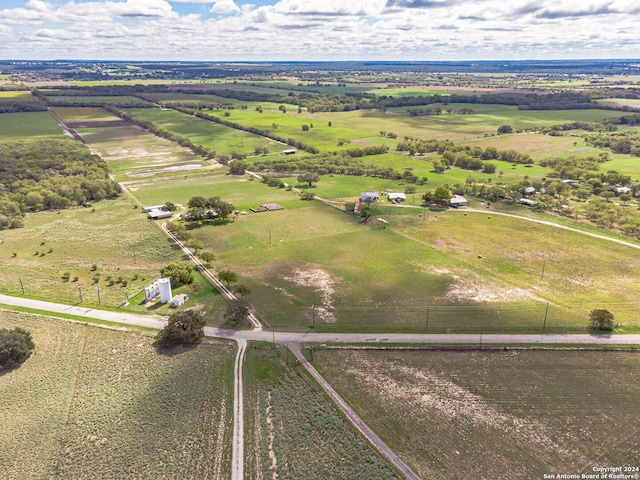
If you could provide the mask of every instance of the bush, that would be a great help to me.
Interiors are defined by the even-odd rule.
[[[10,369],[19,365],[28,359],[35,347],[30,332],[18,327],[12,330],[0,329],[0,370]]]
[[[174,288],[184,285],[188,285],[194,282],[194,278],[193,271],[190,264],[184,263],[171,263],[160,270],[161,277],[169,277]]]
[[[204,327],[207,321],[198,313],[190,310],[188,311],[177,312],[169,317],[168,324],[156,335],[157,345],[164,348],[170,348],[182,344],[196,344],[200,342],[204,336]]]
[[[591,329],[599,331],[612,331],[615,325],[614,322],[614,315],[606,309],[595,309],[591,311],[589,316]]]

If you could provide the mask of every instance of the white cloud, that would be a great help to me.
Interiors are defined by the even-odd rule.
[[[240,12],[240,9],[233,0],[216,0],[210,10],[212,13],[225,14],[236,13]]]

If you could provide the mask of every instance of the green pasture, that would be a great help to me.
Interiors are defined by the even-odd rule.
[[[580,156],[598,156],[604,150],[586,145],[583,137],[575,132],[560,136],[550,136],[532,132],[524,132],[502,135],[494,135],[463,141],[461,144],[473,147],[477,146],[483,148],[490,147],[494,147],[500,150],[514,150],[520,153],[528,153],[535,161],[557,157]]]
[[[22,112],[14,113],[0,114],[0,141],[4,142],[33,141],[51,139],[58,139],[65,138],[54,117],[47,112]]]
[[[481,128],[485,128],[485,133],[495,133],[499,126],[507,124],[512,126],[515,130],[548,126],[579,121],[596,121],[608,118],[620,117],[622,113],[618,111],[590,109],[584,110],[518,110],[517,106],[472,104],[454,103],[456,104],[437,104],[420,107],[397,107],[388,110],[397,114],[406,115],[406,110],[410,108],[442,108],[445,113],[438,115],[433,115],[425,117],[414,117],[429,123],[433,123],[437,125],[448,124],[455,128],[468,127],[470,133],[477,131]],[[447,114],[446,109],[458,110],[465,107],[473,109],[475,113],[469,115]]]
[[[333,151],[356,147],[361,140],[374,145],[384,143],[385,139],[378,137],[380,133],[364,122],[360,125],[354,125],[344,112],[337,113],[309,114],[304,108],[302,113],[298,114],[298,107],[294,105],[286,105],[287,112],[283,113],[278,110],[278,105],[262,103],[263,113],[259,113],[254,109],[242,110],[236,109],[230,112],[229,118],[224,116],[226,111],[217,111],[207,112],[208,114],[249,127],[254,127],[264,130],[268,130],[277,135],[284,138],[292,138],[314,146],[324,151]],[[352,145],[338,146],[339,139],[352,140]],[[303,124],[310,127],[309,131],[302,131]],[[328,126],[330,121],[333,126]],[[275,123],[278,128],[273,128]]]
[[[631,176],[633,180],[640,181],[640,157],[628,155],[614,155],[611,160],[601,165],[602,171],[614,170]]]
[[[36,101],[29,91],[0,91],[0,103],[11,102],[28,103]]]
[[[168,140],[156,136],[139,127],[131,125],[118,127],[82,128],[77,130],[92,148],[96,149],[104,160],[109,164],[110,171],[118,181],[131,180],[166,175],[180,174],[209,167],[210,163],[195,154],[190,150],[180,146]]]
[[[243,101],[217,96],[212,94],[198,93],[169,92],[171,93],[145,93],[144,97],[159,103],[163,102],[168,103],[176,102],[183,103],[191,103],[195,104],[205,102],[220,104],[228,104],[236,106],[253,104],[250,102],[241,102]]]
[[[48,96],[48,100],[56,105],[65,104],[86,104],[90,105],[105,104],[131,104],[150,103],[133,96]]]
[[[65,122],[94,121],[98,121],[102,122],[107,121],[121,121],[120,118],[105,110],[99,107],[51,107],[51,110]]]
[[[598,104],[599,103],[616,107],[625,107],[640,108],[640,99],[615,98],[609,98],[607,99],[598,100]]]
[[[280,152],[286,147],[281,144],[266,138],[222,125],[206,120],[172,110],[150,109],[131,109],[130,112],[137,117],[149,121],[165,129],[186,137],[198,144],[220,153],[230,154],[236,152],[248,155],[252,155],[256,147],[266,147],[272,152]]]
[[[239,210],[255,209],[264,203],[278,203],[286,208],[298,208],[309,203],[301,201],[296,193],[276,188],[269,187],[257,180],[252,180],[247,176],[234,176],[218,171],[203,176],[178,177],[171,179],[143,181],[137,182],[129,187],[130,192],[144,205],[152,205],[163,204],[169,201],[186,206],[189,199],[195,196],[202,196],[206,198],[217,196],[232,203]],[[242,215],[238,221],[243,221]]]
[[[154,337],[144,334],[109,330],[31,314],[0,311],[0,328],[22,327],[31,332],[36,346],[33,355],[20,368],[2,374],[0,416],[0,477],[8,479],[63,478],[129,478],[133,475],[142,478],[228,478],[231,467],[232,421],[232,384],[234,349],[231,344],[210,340],[195,348],[164,352],[157,351],[153,345]]]
[[[391,449],[405,461],[420,478],[543,478],[551,472],[569,472],[579,478],[589,478],[599,461],[609,465],[637,465],[638,436],[639,355],[633,352],[557,351],[414,351],[317,348],[313,350],[313,363],[319,371]],[[492,447],[486,448],[488,438]]]
[[[285,348],[251,342],[247,351],[244,365],[245,443],[245,478],[259,479],[267,477],[266,472],[273,478],[290,478],[310,480],[341,479],[364,479],[389,480],[398,478],[388,465],[380,458],[366,440],[362,438],[310,382],[306,376],[295,367],[293,355]]]
[[[328,312],[317,313],[316,328],[333,329],[413,330],[425,328],[427,306],[430,310],[429,328],[439,330],[518,329],[541,331],[545,316],[546,302],[550,302],[545,328],[585,330],[587,313],[594,308],[607,308],[616,314],[621,324],[635,328],[638,320],[635,314],[640,287],[636,262],[631,260],[629,248],[535,223],[472,212],[426,212],[395,207],[395,214],[386,217],[388,224],[385,230],[375,217],[367,226],[356,216],[310,202],[302,208],[243,216],[230,226],[197,228],[193,234],[218,254],[217,269],[234,269],[253,292],[251,298],[269,325],[310,326],[312,304]],[[618,288],[624,280],[625,289]],[[543,264],[546,270],[541,279]]]
[[[80,288],[83,293],[83,303],[90,305],[98,305],[98,297],[95,287],[101,286],[100,299],[102,306],[115,307],[124,302],[127,297],[131,298],[159,276],[160,268],[169,263],[181,260],[182,255],[167,239],[158,227],[148,220],[131,199],[125,198],[95,203],[89,208],[82,207],[55,212],[45,212],[26,214],[24,228],[0,231],[0,291],[9,294],[23,294],[27,296],[71,303],[79,302]],[[64,280],[63,275],[68,272],[70,280]]]

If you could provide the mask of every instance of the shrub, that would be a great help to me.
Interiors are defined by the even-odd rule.
[[[190,310],[186,311],[177,312],[170,316],[168,323],[156,336],[157,344],[159,347],[170,348],[182,344],[196,344],[200,342],[204,336],[204,327],[207,321],[198,313]]]
[[[0,370],[9,369],[18,366],[29,358],[35,346],[32,340],[31,333],[18,327],[12,330],[0,329]]]

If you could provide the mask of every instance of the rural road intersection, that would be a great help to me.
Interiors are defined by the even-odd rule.
[[[557,345],[564,344],[587,345],[640,345],[640,335],[538,334],[465,334],[357,333],[273,332],[261,330],[235,330],[205,327],[205,336],[237,341],[238,345],[234,370],[234,418],[232,460],[232,480],[240,480],[244,477],[243,418],[243,395],[242,366],[248,341],[253,340],[283,344],[290,348],[300,362],[316,380],[349,420],[392,465],[407,479],[414,480],[419,478],[366,424],[307,361],[302,354],[300,348],[301,343],[439,344],[459,344],[475,345],[498,344],[505,345],[510,344]],[[139,315],[117,311],[110,311],[9,296],[0,294],[0,310],[3,304],[59,314],[72,315],[79,318],[93,319],[133,326],[160,329],[166,325],[166,319],[161,317]]]

